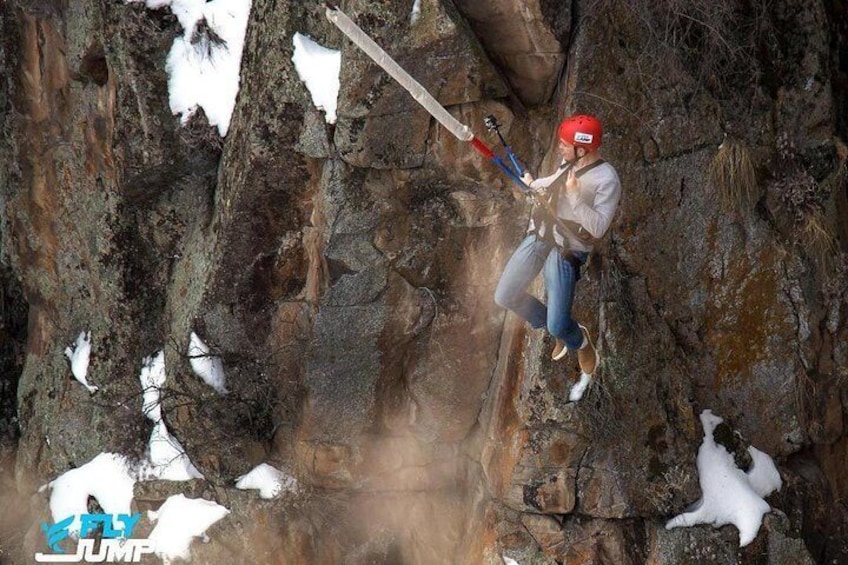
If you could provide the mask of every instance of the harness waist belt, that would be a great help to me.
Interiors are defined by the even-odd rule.
[[[538,241],[548,243],[557,248],[560,256],[572,266],[575,272],[575,282],[581,278],[581,267],[586,263],[578,254],[571,250],[567,250],[557,245],[553,242],[547,241],[539,237],[538,232],[534,229],[530,229],[527,235],[534,235]]]

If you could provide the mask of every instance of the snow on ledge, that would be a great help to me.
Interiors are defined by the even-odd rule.
[[[770,505],[762,498],[782,487],[781,479],[772,459],[767,455],[751,446],[748,450],[754,463],[747,474],[736,466],[733,456],[721,445],[714,442],[713,431],[724,419],[712,414],[711,410],[704,410],[700,417],[704,431],[704,439],[697,456],[697,464],[702,497],[691,509],[667,522],[666,529],[706,524],[718,527],[729,524],[735,525],[739,529],[740,546],[744,547],[754,540],[762,523],[763,516],[770,511]]]
[[[314,105],[317,109],[325,111],[325,119],[328,124],[335,124],[337,117],[336,113],[338,96],[340,85],[341,51],[329,49],[315,42],[309,37],[296,32],[293,37],[294,53],[292,57],[296,72],[309,91]]]
[[[178,19],[184,31],[183,35],[176,37],[166,60],[166,69],[168,73],[169,103],[172,114],[181,115],[181,123],[185,125],[198,108],[202,107],[211,126],[216,126],[221,136],[227,135],[239,88],[241,61],[245,36],[252,0],[124,0],[128,3],[144,3],[148,9],[169,8]]]
[[[68,347],[64,350],[64,354],[69,360],[71,364],[71,370],[76,380],[82,384],[91,394],[98,390],[97,386],[90,385],[87,381],[87,372],[90,360],[91,342],[91,332],[82,331],[75,341],[74,348]]]
[[[188,354],[193,372],[207,384],[217,391],[220,395],[228,394],[225,384],[225,377],[223,365],[220,357],[211,354],[211,350],[194,331],[190,335],[190,341],[187,354]]]
[[[142,412],[149,419],[156,423],[161,421],[160,390],[164,385],[166,378],[164,359],[164,351],[160,350],[157,354],[143,359],[143,366],[139,378],[141,383],[143,394],[143,401]]]
[[[179,493],[168,498],[157,511],[148,511],[149,521],[157,523],[148,538],[154,542],[155,552],[163,561],[164,565],[169,565],[172,560],[178,559],[189,560],[191,556],[190,547],[193,538],[205,536],[205,531],[214,524],[226,516],[230,512],[227,508],[209,500],[201,499],[190,499]]]
[[[166,381],[166,374],[164,360],[164,353],[161,349],[157,354],[144,358],[139,378],[143,393],[142,413],[155,424],[148,442],[147,459],[141,463],[138,473],[139,480],[143,481],[154,480],[185,481],[205,478],[191,462],[184,448],[177,439],[170,434],[162,417],[160,392]]]
[[[410,16],[410,26],[415,25],[421,15],[421,0],[414,0],[414,1]]]
[[[132,515],[131,504],[133,497],[133,488],[136,481],[126,458],[115,453],[103,452],[84,465],[66,472],[41,488],[39,492],[48,488],[52,489],[49,505],[54,524],[72,515],[74,518],[67,530],[75,537],[79,535],[81,524],[80,515],[88,513],[88,496],[94,497],[105,513],[115,515],[119,514]]]
[[[261,498],[266,499],[272,499],[284,492],[293,492],[297,490],[297,481],[292,477],[270,465],[262,463],[246,474],[239,477],[236,483],[236,488],[243,490],[253,489],[258,490]]]
[[[155,480],[186,481],[205,478],[202,474],[192,463],[185,449],[179,441],[168,432],[165,422],[161,420],[156,423],[150,435],[148,446],[148,459],[143,463],[139,472],[139,479],[143,481]]]

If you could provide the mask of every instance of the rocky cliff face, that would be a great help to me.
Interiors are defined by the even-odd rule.
[[[244,52],[239,95],[228,134],[222,140],[199,113],[183,128],[168,109],[165,56],[180,27],[170,12],[110,2],[41,0],[3,4],[0,107],[4,128],[0,190],[4,292],[0,304],[0,469],[3,506],[20,510],[0,520],[0,556],[25,563],[44,541],[37,524],[48,518],[46,496],[35,488],[106,450],[141,458],[151,429],[142,413],[138,377],[142,358],[164,348],[169,379],[162,403],[168,425],[207,480],[188,483],[144,482],[135,487],[138,510],[154,508],[174,492],[213,499],[233,510],[193,552],[197,563],[500,563],[503,554],[525,563],[848,563],[848,431],[848,222],[847,148],[848,6],[845,2],[690,2],[422,0],[418,21],[409,23],[413,1],[350,0],[341,6],[459,119],[484,137],[483,117],[493,113],[531,170],[543,172],[554,162],[553,126],[572,111],[598,114],[605,122],[604,154],[623,178],[624,198],[614,228],[580,282],[576,315],[599,337],[604,360],[598,377],[580,402],[567,402],[577,363],[549,361],[550,339],[494,306],[493,288],[530,212],[495,168],[452,137],[323,18],[323,7],[302,2],[253,1]],[[664,522],[700,497],[695,457],[702,436],[697,417],[706,408],[725,418],[743,445],[751,444],[775,457],[784,480],[755,542],[740,551],[734,527],[664,530]],[[343,52],[338,123],[329,127],[312,104],[292,65],[292,35],[298,31]],[[267,503],[232,488],[233,479],[263,461],[291,470],[305,487],[296,498]],[[197,331],[223,359],[231,394],[221,397],[192,375],[186,352],[190,331]],[[89,380],[101,388],[93,396],[72,379],[62,351],[82,329],[91,329],[94,343]]]

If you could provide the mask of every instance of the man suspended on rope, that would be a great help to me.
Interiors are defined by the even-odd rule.
[[[602,126],[599,120],[589,115],[575,115],[563,120],[558,129],[559,147],[563,163],[551,176],[534,180],[526,174],[525,180],[533,191],[535,204],[527,234],[509,260],[498,283],[495,295],[497,304],[516,313],[537,329],[546,328],[555,339],[552,358],[559,361],[571,350],[576,350],[581,371],[585,376],[592,376],[601,360],[586,327],[575,322],[571,316],[575,287],[580,275],[580,270],[596,242],[602,238],[612,222],[621,194],[621,185],[615,169],[601,158],[598,150],[601,144]],[[525,290],[542,270],[547,293],[547,306]]]
[[[520,178],[521,168],[506,146],[514,168],[510,167],[448,111],[335,5],[326,3],[326,17],[393,78],[443,126],[461,141],[470,142],[475,149],[495,164],[523,190],[530,182],[531,194],[537,203],[528,234],[510,259],[499,282],[495,297],[498,304],[515,312],[537,328],[547,327],[557,341],[552,357],[558,361],[571,349],[578,351],[578,360],[583,374],[591,377],[600,361],[586,328],[570,319],[575,285],[594,242],[603,236],[612,221],[620,197],[621,187],[614,168],[603,161],[597,151],[601,144],[602,127],[593,116],[577,115],[562,121],[558,131],[563,164],[553,175],[534,181]],[[542,269],[548,293],[548,306],[526,293],[526,289]]]

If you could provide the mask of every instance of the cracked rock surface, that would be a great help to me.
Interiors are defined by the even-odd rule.
[[[228,134],[222,140],[200,112],[183,128],[169,110],[165,58],[180,25],[168,11],[99,1],[10,0],[0,6],[0,162],[0,506],[17,510],[0,518],[0,562],[23,563],[45,548],[39,524],[48,520],[47,498],[36,487],[108,450],[141,459],[153,425],[142,416],[138,375],[144,358],[164,348],[168,380],[162,394],[163,418],[206,480],[137,484],[134,510],[156,509],[173,493],[214,500],[232,510],[192,552],[195,563],[502,563],[502,554],[524,563],[836,563],[848,560],[848,478],[848,183],[848,74],[846,2],[778,1],[756,15],[739,2],[697,2],[664,11],[648,1],[421,0],[419,18],[410,23],[411,2],[350,1],[342,8],[461,121],[493,148],[500,143],[482,121],[495,114],[513,149],[538,176],[556,165],[555,125],[567,113],[595,113],[604,120],[604,154],[622,177],[624,197],[612,230],[585,270],[573,315],[596,335],[604,361],[582,401],[568,402],[577,359],[551,362],[552,339],[499,309],[492,298],[498,275],[522,235],[530,210],[495,167],[443,129],[307,2],[254,0],[245,42],[240,91]],[[740,551],[734,527],[664,530],[664,523],[701,496],[695,459],[701,437],[698,415],[706,408],[723,418],[736,445],[752,445],[774,457],[784,480],[755,542]],[[298,31],[343,54],[337,125],[327,125],[293,70],[291,37]],[[233,488],[233,480],[263,462],[288,470],[303,488],[297,495],[267,502]],[[224,364],[229,394],[222,396],[194,376],[185,352],[194,330]],[[744,147],[755,179],[730,205],[718,182],[730,147]],[[73,380],[63,351],[82,330],[91,331],[90,393]]]

